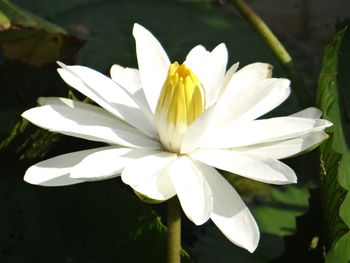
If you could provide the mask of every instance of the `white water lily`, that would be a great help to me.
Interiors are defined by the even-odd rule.
[[[61,63],[58,71],[65,82],[97,103],[100,107],[63,98],[39,98],[41,106],[28,110],[21,115],[40,127],[64,134],[95,141],[106,142],[109,146],[65,154],[41,162],[30,167],[25,174],[25,181],[42,186],[60,186],[105,179],[121,175],[122,181],[147,197],[158,200],[166,200],[177,195],[184,212],[195,224],[200,225],[211,219],[229,240],[251,252],[256,249],[259,239],[258,227],[248,208],[234,189],[215,168],[224,170],[259,181],[278,185],[296,183],[297,179],[293,170],[279,160],[299,153],[322,141],[326,136],[323,130],[332,124],[326,120],[320,119],[321,113],[317,108],[309,108],[289,116],[266,119],[257,119],[282,103],[290,94],[290,80],[271,78],[272,66],[262,63],[250,64],[237,71],[238,64],[233,65],[226,73],[227,53],[225,45],[220,44],[210,52],[200,45],[190,51],[183,64],[172,63],[156,38],[142,26],[135,24],[133,29],[139,69],[126,68],[116,65],[111,68],[111,79],[84,66],[67,66]]]

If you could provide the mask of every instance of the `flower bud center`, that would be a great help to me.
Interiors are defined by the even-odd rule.
[[[161,142],[164,148],[169,151],[176,152],[180,151],[181,144],[188,127],[205,109],[205,96],[202,84],[192,71],[183,64],[179,65],[178,62],[174,62],[170,67],[160,95],[156,111],[156,121]]]

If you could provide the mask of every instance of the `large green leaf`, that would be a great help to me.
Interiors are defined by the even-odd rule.
[[[22,122],[18,115],[23,111],[36,103],[36,99],[40,96],[46,96],[50,95],[63,96],[68,93],[66,87],[60,79],[55,69],[57,60],[74,62],[83,43],[81,39],[67,33],[63,29],[48,22],[24,10],[5,0],[0,0],[0,52],[1,56],[0,65],[1,96],[0,101],[0,144],[2,148],[9,144],[14,142],[13,138],[18,131],[23,130],[27,125],[23,123],[17,123],[14,129],[15,122]],[[28,133],[27,136],[21,138],[28,139]],[[16,152],[20,149],[14,149]],[[13,147],[17,147],[14,143]]]
[[[51,63],[58,59],[66,61],[74,62],[74,56],[81,47],[83,43],[81,39],[69,34],[62,28],[46,21],[18,7],[6,0],[0,0],[0,47],[7,58],[20,62],[36,66],[40,66]]]
[[[325,230],[327,249],[326,262],[350,262],[350,234],[349,230],[350,224],[350,197],[347,193],[350,188],[350,177],[349,118],[349,105],[348,98],[343,95],[349,94],[350,82],[349,70],[350,52],[350,34],[349,30],[345,28],[336,35],[332,43],[325,51],[319,81],[317,103],[324,113],[324,118],[329,119],[334,124],[329,130],[331,133],[331,140],[320,147],[321,155],[321,184]]]

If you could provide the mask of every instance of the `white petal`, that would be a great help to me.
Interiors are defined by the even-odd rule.
[[[220,169],[252,179],[263,182],[277,185],[284,184],[296,183],[297,179],[295,173],[291,168],[279,161],[266,156],[255,155],[250,153],[237,152],[232,150],[210,150],[200,149],[190,154],[191,157],[202,162]]]
[[[234,97],[245,89],[249,88],[253,83],[256,83],[264,79],[272,77],[272,66],[268,64],[264,63],[254,63],[246,66],[234,73],[232,77],[225,88],[221,98],[226,99],[224,98],[234,99]]]
[[[221,93],[223,93],[228,84],[231,79],[233,75],[234,74],[235,74],[239,66],[239,64],[238,62],[234,64],[226,71],[222,84],[221,82],[221,89],[220,87]]]
[[[83,180],[75,179],[70,177],[70,173],[73,167],[77,164],[84,158],[90,154],[103,150],[111,148],[109,147],[103,147],[94,149],[75,152],[62,155],[54,157],[38,163],[30,167],[26,172],[24,178],[25,181],[32,184],[44,186],[62,186],[75,184],[80,183],[85,181]]]
[[[135,155],[132,159],[131,157],[129,161],[122,173],[122,179],[124,183],[129,185],[133,187],[141,184],[145,182],[167,167],[177,158],[177,154],[167,152],[159,151],[155,151],[149,150],[141,155]]]
[[[57,97],[39,97],[37,103],[42,106],[43,105],[57,105],[73,107],[73,100],[67,98]],[[86,103],[77,102],[83,104],[81,105],[83,108]],[[102,111],[104,111],[106,112],[103,108]]]
[[[226,148],[246,146],[256,144],[284,140],[299,137],[314,132],[321,131],[333,124],[328,121],[321,119],[316,119],[292,117],[279,117],[274,118],[244,122],[234,125],[228,126],[211,134],[207,134],[200,139],[202,140],[198,145],[198,147],[207,148]]]
[[[51,105],[51,106],[55,105],[62,106],[66,106],[71,108],[75,108],[84,109],[88,111],[93,111],[110,118],[114,119],[118,122],[120,122],[114,115],[107,111],[103,108],[99,107],[97,107],[91,104],[73,100],[67,98],[57,97],[39,97],[38,100],[38,104],[41,105]]]
[[[91,180],[89,181],[101,180],[109,178],[121,173],[124,168],[128,163],[129,160],[137,157],[146,155],[148,151],[138,149],[120,148],[109,148],[91,154],[82,159],[71,171],[71,178],[81,179],[86,181]]]
[[[317,108],[314,107],[310,107],[288,116],[292,117],[309,118],[320,118],[322,116],[322,112]]]
[[[211,191],[209,186],[201,171],[192,160],[184,156],[177,159],[169,168],[169,174],[172,182],[177,194],[183,210],[187,217],[197,225],[201,225],[207,221],[212,211],[213,203]]]
[[[225,44],[221,44],[214,48],[212,52],[208,53],[202,46],[198,46],[191,50],[184,63],[190,68],[201,81],[204,87],[206,94],[206,106],[209,107],[215,102],[218,95],[219,95],[220,91],[221,84],[224,78],[228,56],[227,51]]]
[[[221,96],[216,103],[209,108],[192,123],[185,136],[181,150],[182,153],[187,153],[193,151],[198,145],[199,141],[204,141],[204,146],[208,146],[207,141],[211,141],[214,145],[218,133],[227,129],[227,126],[238,120],[252,120],[258,117],[276,107],[288,97],[290,92],[289,81],[284,79],[278,79],[260,80],[272,74],[270,71],[271,66],[267,64],[257,63],[246,66],[238,72],[233,74],[236,66],[232,66],[228,75],[238,75],[238,77],[231,79],[244,81],[245,78],[252,69],[254,73],[250,89],[235,90],[238,92],[230,97],[237,99],[237,103],[228,96]],[[245,82],[250,83],[249,79]],[[226,77],[224,81],[228,81]]]
[[[185,65],[189,68],[196,74],[198,74],[201,70],[203,64],[204,64],[208,57],[210,53],[210,52],[205,49],[206,48],[201,45],[198,45],[193,48],[190,51],[187,56],[185,61],[184,62]]]
[[[192,152],[195,149],[202,139],[202,137],[210,126],[211,122],[213,121],[213,117],[215,108],[215,104],[213,106],[209,108],[203,113],[189,126],[182,143],[181,148],[181,153],[183,154]]]
[[[142,85],[149,105],[153,113],[155,112],[160,94],[162,88],[166,78],[170,64],[169,58],[168,57],[161,45],[155,37],[146,29],[138,24],[134,24],[133,33],[136,43],[136,48],[138,64]]]
[[[238,148],[234,148],[235,151],[239,151],[244,152],[251,153],[256,155],[267,156],[274,159],[281,159],[289,157],[295,155],[304,151],[319,143],[328,138],[328,135],[322,131],[321,132],[317,132],[309,134],[299,137],[287,140],[278,141],[269,143],[255,145],[244,147]]]
[[[266,79],[251,85],[249,89],[244,89],[241,93],[237,94],[233,99],[227,98],[219,100],[215,108],[215,116],[212,118],[216,121],[210,125],[213,126],[217,129],[221,129],[229,123],[233,123],[234,121],[253,120],[263,115],[280,105],[290,94],[290,81],[286,79]]]
[[[149,178],[145,181],[138,185],[133,186],[133,190],[134,189],[144,195],[152,199],[164,201],[169,199],[176,195],[176,192],[174,188],[170,179],[168,169],[166,168],[161,171],[153,176]]]
[[[121,65],[113,64],[110,70],[110,74],[113,81],[117,82],[118,84],[122,86],[126,89],[132,94],[142,87],[138,69],[132,68],[128,68],[120,66]]]
[[[154,148],[159,148],[159,143],[153,140],[132,127],[112,116],[108,112],[104,112],[101,108],[91,105],[78,102],[70,101],[71,105],[47,105],[30,109],[24,112],[22,116],[38,126],[47,129],[64,134],[81,138],[126,146],[129,147]]]
[[[57,63],[63,68],[56,69],[65,82],[94,101],[102,107],[124,121],[148,135],[156,138],[156,132],[153,126],[147,115],[147,112],[143,111],[135,100],[126,90],[111,79],[104,75],[96,71],[86,67],[80,66],[67,66],[60,62]]]
[[[140,78],[139,72],[137,69],[131,68],[125,68],[121,66],[117,65],[113,65],[110,70],[111,78],[121,86],[123,86],[135,99],[141,103],[141,108],[146,111],[150,113],[152,113],[150,109],[143,90]],[[153,116],[152,114],[149,115]]]
[[[246,249],[251,252],[255,250],[258,244],[260,235],[258,227],[254,219],[249,210],[231,185],[213,168],[204,164],[200,164],[203,173],[210,186],[213,196],[213,211],[210,217],[215,224],[230,241],[237,245]]]

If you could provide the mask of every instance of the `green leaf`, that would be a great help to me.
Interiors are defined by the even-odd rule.
[[[15,5],[7,0],[1,0],[0,3],[0,27],[4,29],[8,29],[11,27],[16,27],[14,28],[22,27],[39,29],[43,29],[47,32],[58,33],[67,33],[64,29],[58,26],[48,22]]]
[[[324,113],[324,117],[335,124],[328,130],[331,132],[331,139],[320,147],[321,157],[321,183],[324,219],[327,249],[326,262],[346,262],[350,261],[350,234],[349,230],[350,222],[350,197],[347,193],[350,188],[350,158],[349,137],[350,133],[349,126],[349,103],[344,101],[348,99],[343,96],[349,93],[350,78],[348,73],[349,67],[350,52],[349,48],[350,42],[350,31],[346,28],[336,34],[331,44],[325,50],[318,86],[317,103]]]
[[[83,41],[77,37],[68,34],[65,30],[38,17],[24,10],[5,0],[0,0],[0,46],[5,56],[9,59],[36,66],[40,66],[54,62],[58,59],[68,61],[73,58],[73,54],[76,54],[83,44]]]
[[[321,189],[323,209],[326,224],[325,225],[325,231],[327,235],[327,244],[328,248],[334,246],[340,237],[347,233],[349,230],[342,218],[341,219],[339,211],[348,191],[340,185],[338,181],[339,165],[342,161],[343,155],[333,150],[334,134],[332,133],[329,141],[322,146],[321,151],[322,152],[321,159]]]
[[[34,106],[38,97],[47,95],[65,96],[68,90],[66,86],[59,77],[55,69],[57,60],[75,61],[77,54],[83,43],[81,39],[68,34],[61,28],[42,19],[37,17],[26,11],[5,0],[0,0],[0,48],[2,56],[0,67],[0,80],[2,96],[0,98],[0,148],[5,158],[8,152],[15,152],[20,156],[28,154],[38,157],[45,152],[56,136],[45,131],[34,128],[26,122],[19,116],[24,110]]]

